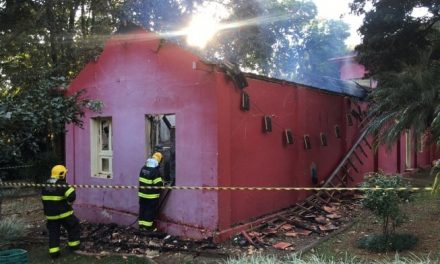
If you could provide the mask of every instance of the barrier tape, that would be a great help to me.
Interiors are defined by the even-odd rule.
[[[30,164],[26,165],[22,165],[12,166],[4,167],[0,167],[0,170],[6,170],[19,168],[23,168],[32,167],[36,165],[34,164]]]
[[[234,191],[371,191],[369,190],[378,191],[433,191],[433,187],[400,187],[396,188],[380,187],[243,187],[221,186],[147,186],[103,185],[75,184],[71,185],[67,184],[40,184],[34,183],[12,182],[0,182],[0,188],[3,187],[53,187],[64,188],[69,187],[91,189],[150,189],[158,190],[156,189],[165,190],[200,190],[225,191],[229,190]]]

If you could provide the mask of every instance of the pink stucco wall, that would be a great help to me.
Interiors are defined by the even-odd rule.
[[[244,90],[250,95],[250,111],[240,111],[240,90],[229,85],[227,80],[220,79],[225,91],[221,99],[225,107],[224,116],[219,119],[219,127],[224,129],[225,136],[220,138],[220,145],[227,154],[219,172],[219,182],[227,186],[312,186],[311,175],[311,166],[314,162],[317,166],[319,182],[328,177],[354,142],[360,130],[358,121],[353,118],[353,126],[346,126],[346,115],[356,104],[347,104],[350,100],[344,96],[326,93],[315,89],[281,82],[268,81],[255,79],[248,77],[249,86]],[[306,197],[307,192],[259,192],[244,191],[220,194],[220,209],[221,222],[225,227],[248,220],[255,216],[267,214],[288,207]],[[270,115],[272,119],[272,133],[262,133],[262,120],[264,115]],[[291,129],[294,136],[294,145],[285,145],[283,141],[283,129]],[[373,156],[371,153],[364,166],[354,161],[360,170],[366,171],[373,166]],[[309,135],[312,148],[307,151],[304,147],[303,135]],[[326,133],[328,146],[320,146],[320,133]],[[335,124],[341,128],[341,138],[336,138],[334,130]],[[356,182],[360,182],[363,174],[352,173]]]
[[[176,113],[176,185],[217,186],[217,116],[216,97],[217,89],[213,73],[192,70],[192,63],[198,58],[170,44],[165,45],[157,52],[159,40],[145,41],[141,38],[148,39],[149,35],[139,31],[134,42],[125,37],[123,41],[113,38],[106,46],[98,61],[90,63],[69,87],[69,94],[85,87],[89,98],[100,100],[105,104],[102,113],[87,112],[84,118],[84,129],[69,126],[66,138],[67,165],[76,184],[129,185],[137,185],[139,171],[146,159],[145,138],[145,115],[153,113]],[[197,236],[204,229],[215,230],[218,220],[217,209],[213,205],[217,204],[217,195],[212,192],[184,191],[172,191],[161,217],[161,225],[165,225],[170,234],[177,233],[188,236]],[[136,220],[138,208],[137,190],[118,190],[78,189],[77,213],[81,218],[98,222],[115,222],[121,224],[129,224]],[[90,118],[97,116],[112,116],[113,146],[113,179],[99,179],[91,177],[90,159]]]

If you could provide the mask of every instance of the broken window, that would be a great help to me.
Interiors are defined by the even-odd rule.
[[[91,137],[91,173],[92,177],[105,178],[112,178],[112,121],[111,117],[99,117],[91,119],[91,129],[90,133]]]
[[[172,113],[168,114],[150,114],[146,115],[146,143],[145,147],[146,158],[150,157],[156,150],[163,154],[163,161],[160,168],[163,177],[166,184],[170,185],[174,185],[175,181],[175,147],[176,139],[175,141],[176,125],[176,115]]]

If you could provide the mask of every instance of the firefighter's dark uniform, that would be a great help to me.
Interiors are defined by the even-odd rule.
[[[44,209],[44,213],[47,219],[47,226],[49,234],[49,252],[52,257],[58,257],[60,250],[60,227],[62,226],[68,231],[68,245],[71,250],[77,250],[80,244],[80,226],[79,221],[74,214],[71,204],[73,203],[76,197],[75,190],[73,187],[52,187],[48,186],[43,188],[42,193],[42,200]],[[67,182],[63,179],[49,179],[47,183],[50,184],[60,184],[65,185]]]
[[[139,199],[139,228],[150,230],[154,230],[154,221],[157,215],[157,210],[161,189],[142,189],[140,188],[138,193]],[[139,181],[139,186],[163,186],[163,182],[158,165],[155,167],[150,167],[146,165],[143,166],[140,172]]]

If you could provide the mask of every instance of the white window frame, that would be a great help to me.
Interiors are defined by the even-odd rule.
[[[113,135],[112,124],[112,117],[97,117],[95,118],[91,118],[90,122],[91,147],[90,146],[91,154],[91,177],[110,179],[113,177],[112,162],[113,157],[112,142]],[[102,148],[102,122],[109,122],[108,145],[108,149],[104,150]],[[104,171],[103,168],[103,162],[104,158],[108,160],[108,170]]]

